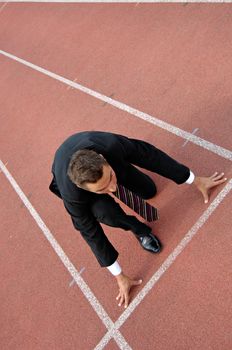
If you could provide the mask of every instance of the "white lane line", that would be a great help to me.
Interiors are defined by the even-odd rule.
[[[72,89],[74,88],[70,86],[69,87],[68,85],[67,90]],[[76,78],[72,81],[75,82],[76,82],[77,78]]]
[[[9,163],[7,162],[3,165],[5,166]],[[1,168],[0,170],[0,174],[2,172]]]
[[[139,111],[115,100],[85,87],[77,83],[71,81],[47,70],[15,56],[0,50],[0,53],[7,57],[8,57],[42,73],[77,89],[92,96],[108,103],[135,116],[147,121],[174,134],[200,146],[210,151],[215,153],[220,156],[227,159],[232,160],[232,152],[228,150],[207,141],[194,135],[169,124],[147,114]],[[115,329],[113,329],[110,337],[114,337],[118,344],[117,330],[115,334]],[[131,309],[127,309],[126,312],[129,310]]]
[[[75,284],[75,280],[74,279],[70,282],[69,287],[71,287]]]
[[[133,3],[137,2],[137,0],[129,0],[125,1],[119,0],[72,0],[10,0],[7,2],[13,2],[18,3],[16,2],[22,3],[20,2],[31,3],[81,3],[120,3],[124,2]],[[230,0],[190,0],[186,3],[186,0],[141,0],[140,3],[168,3],[166,2],[175,3],[185,3],[183,4],[194,3],[229,3],[232,1]]]
[[[5,7],[8,3],[9,2],[5,2],[0,8],[0,12],[2,12]]]
[[[75,284],[75,280],[74,279],[70,282],[69,287],[71,287]],[[79,272],[80,276],[82,274],[85,269],[85,267],[83,267]]]
[[[0,54],[23,64],[24,65],[42,73],[50,77],[81,91],[87,94],[105,102],[136,117],[144,120],[150,123],[182,138],[188,140],[193,143],[210,151],[222,157],[227,159],[232,160],[232,153],[231,151],[203,139],[172,125],[161,120],[148,114],[144,113],[125,104],[92,90],[79,84],[47,70],[45,69],[4,51],[0,50]]]
[[[84,266],[80,271],[79,273],[82,274],[84,272],[85,268]]]
[[[193,135],[196,134],[196,133],[199,129],[200,128],[195,128],[191,134]],[[183,147],[185,147],[189,141],[189,140],[190,139],[186,140],[182,146]]]
[[[145,286],[139,293],[122,314],[115,323],[112,329],[107,332],[106,334],[95,348],[94,350],[100,350],[104,348],[117,331],[125,322],[136,308],[146,296],[151,289],[152,289],[162,276],[174,262],[178,256],[189,243],[199,230],[205,223],[209,218],[222,201],[228,195],[232,188],[232,179],[231,179],[205,211],[202,215],[193,226],[187,233],[178,245],[174,250],[168,257],[161,266],[154,274]]]
[[[41,218],[38,213],[27,198],[15,180],[0,159],[0,168],[13,188],[16,192],[20,198],[43,233],[60,259],[75,281],[78,286],[97,314],[107,329],[111,329],[114,325],[112,321],[104,309],[91,290],[80,275],[80,274],[76,269],[63,250]],[[131,350],[129,345],[119,331],[113,334],[115,340],[121,349]]]

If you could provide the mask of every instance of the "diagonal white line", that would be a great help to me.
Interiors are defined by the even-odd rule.
[[[196,133],[199,129],[200,128],[195,128],[191,134],[196,134]],[[187,146],[186,145],[189,141],[190,140],[186,140],[182,146],[183,147]]]
[[[29,62],[4,51],[0,50],[0,54],[23,64],[50,77],[70,86],[107,103],[117,108],[146,121],[152,124],[191,142],[212,152],[222,157],[227,159],[232,160],[232,153],[231,151],[203,139],[191,133],[185,131],[179,128],[150,115],[133,108],[127,105],[97,92],[72,81],[61,76]]]
[[[60,259],[75,281],[78,286],[97,314],[107,329],[111,329],[114,325],[112,321],[102,306],[93,293],[74,266],[65,253],[50,231],[41,218],[38,213],[27,198],[15,180],[0,159],[0,169],[4,174],[11,185],[20,198],[43,233]],[[131,350],[131,348],[126,341],[119,331],[116,331],[113,336],[119,347],[121,349]]]
[[[100,350],[104,348],[112,337],[115,335],[118,330],[130,316],[132,313],[158,281],[167,270],[174,262],[178,256],[189,243],[199,230],[205,223],[209,218],[225,197],[228,195],[232,188],[232,178],[214,200],[204,212],[194,225],[187,233],[178,245],[174,250],[168,257],[161,266],[155,273],[144,287],[136,297],[118,319],[115,323],[111,330],[109,330],[99,343],[94,350]]]
[[[85,87],[79,84],[31,63],[8,53],[0,50],[0,54],[19,62],[31,68],[55,79],[63,83],[79,90],[129,113],[135,116],[151,123],[154,125],[159,127],[210,151],[226,159],[232,160],[232,152],[224,148],[203,139],[154,117],[104,95]],[[114,325],[110,319],[108,319],[112,325],[107,327],[109,330],[95,349],[96,350],[102,349],[109,341],[113,337],[121,349],[131,349],[121,334],[118,330],[134,310],[141,301],[162,275],[170,266],[176,258],[193,237],[189,240],[188,236],[194,236],[215,209],[219,203],[218,203],[214,209],[210,212],[206,211],[206,215],[203,221],[204,214],[186,235],[179,245],[164,263],[130,305],[127,309],[116,322]],[[231,180],[225,188],[226,190],[229,187],[228,193],[231,189]],[[212,208],[214,201],[208,209]],[[144,291],[146,287],[148,291]],[[195,226],[199,224],[199,227]],[[223,191],[221,192],[223,196]]]
[[[124,1],[120,0],[8,0],[8,2],[13,2],[18,3],[16,2],[35,3],[81,3],[121,3]],[[175,3],[229,3],[232,1],[230,0],[140,0],[139,4],[140,3],[168,3],[166,2]],[[137,0],[128,0],[123,2],[132,3],[136,3],[139,1]]]
[[[4,3],[0,8],[0,12],[2,12],[4,8],[5,8],[8,3],[8,1]]]

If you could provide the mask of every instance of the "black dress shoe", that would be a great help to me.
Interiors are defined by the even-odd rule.
[[[155,236],[151,233],[145,236],[139,237],[137,235],[137,238],[139,241],[141,245],[144,249],[153,253],[159,253],[161,249],[161,244],[156,236]]]

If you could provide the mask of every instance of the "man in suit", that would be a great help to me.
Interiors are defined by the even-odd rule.
[[[161,245],[158,239],[152,232],[151,228],[133,216],[126,214],[114,199],[118,183],[130,191],[145,200],[151,203],[156,193],[156,186],[151,178],[139,170],[135,166],[146,169],[172,180],[179,185],[184,183],[194,184],[202,194],[206,204],[207,203],[210,189],[226,181],[223,173],[219,174],[216,173],[209,177],[196,177],[189,168],[173,159],[161,150],[146,142],[107,132],[93,131],[87,131],[72,135],[60,146],[56,152],[52,167],[53,179],[50,185],[50,190],[63,200],[64,205],[72,220],[74,226],[81,234],[90,247],[101,267],[106,267],[116,278],[119,289],[119,293],[116,299],[119,300],[119,305],[128,306],[130,289],[134,285],[140,284],[142,280],[136,281],[125,275],[117,261],[118,253],[107,238],[100,224],[103,223],[110,226],[132,231],[143,248],[153,253],[159,253]]]

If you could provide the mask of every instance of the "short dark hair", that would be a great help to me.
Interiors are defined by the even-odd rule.
[[[104,157],[92,150],[84,149],[85,150],[80,150],[74,153],[72,156],[69,164],[67,173],[72,182],[78,186],[84,188],[86,183],[96,183],[103,175],[103,166],[108,164]]]

